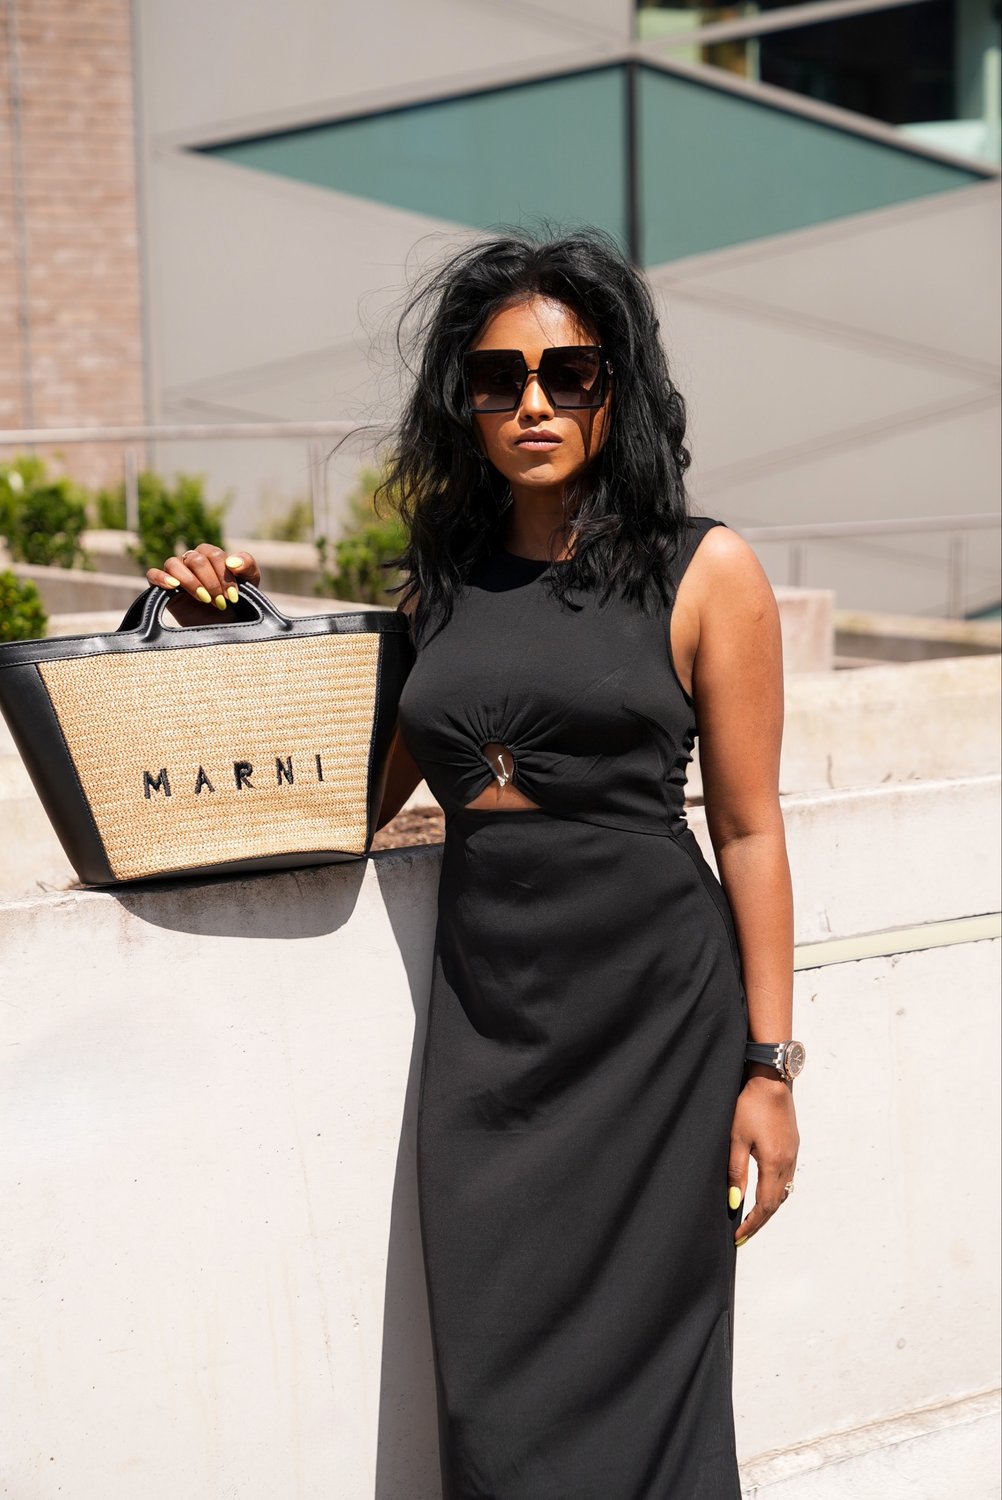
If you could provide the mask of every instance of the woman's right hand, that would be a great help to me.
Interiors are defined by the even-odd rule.
[[[260,580],[260,570],[252,554],[229,552],[213,544],[202,543],[178,556],[169,557],[161,568],[150,568],[146,575],[148,583],[170,590],[173,596],[166,608],[181,625],[204,625],[212,623],[239,599],[239,584],[241,580],[257,585]]]

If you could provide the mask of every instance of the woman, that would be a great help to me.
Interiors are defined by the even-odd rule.
[[[404,597],[418,654],[403,696],[380,822],[394,816],[422,776],[446,811],[432,990],[421,1087],[418,1172],[447,1500],[740,1500],[730,1389],[735,1252],[764,1226],[791,1189],[798,1147],[791,1080],[803,1054],[792,1041],[792,899],[777,785],[783,709],[780,627],[773,593],[751,549],[722,523],[687,515],[683,401],[671,381],[647,284],[602,234],[590,232],[544,241],[516,233],[467,247],[419,287],[407,311],[418,314],[419,359],[387,486],[408,522]],[[239,578],[258,579],[255,560],[203,545],[147,574],[151,582],[178,589],[177,616],[189,622],[235,598]],[[713,876],[684,820],[682,790],[698,726],[707,821],[721,877]],[[755,1205],[741,1217],[751,1154],[758,1164]]]

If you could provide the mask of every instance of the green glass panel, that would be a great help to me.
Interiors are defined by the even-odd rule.
[[[650,265],[895,204],[982,180],[980,176],[729,93],[646,68],[638,79],[643,262]]]
[[[587,222],[605,228],[623,242],[625,227],[625,107],[623,70],[613,68],[515,87],[203,150],[226,160],[480,229],[500,223],[531,223],[542,216],[564,227]]]

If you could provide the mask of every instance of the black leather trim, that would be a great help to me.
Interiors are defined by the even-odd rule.
[[[0,645],[0,670],[25,664],[146,650],[188,650],[229,645],[248,641],[347,634],[410,635],[409,619],[403,612],[391,609],[319,615],[292,619],[281,615],[261,593],[244,584],[240,603],[232,608],[234,616],[221,623],[182,629],[158,628],[159,609],[166,603],[167,591],[155,586],[140,594],[126,613],[118,630],[109,633],[12,642]],[[251,593],[262,604],[259,611],[251,598]]]
[[[381,806],[388,771],[389,753],[396,726],[398,707],[404,684],[414,663],[415,649],[408,629],[405,638],[380,640],[373,728],[370,739],[367,784],[367,819],[366,852],[370,848]]]
[[[66,854],[81,880],[93,885],[116,882],[71,755],[36,664],[9,667],[0,676],[0,706],[18,750],[39,797]]]

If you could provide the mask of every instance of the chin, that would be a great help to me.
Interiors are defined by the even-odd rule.
[[[559,482],[565,482],[574,477],[577,469],[566,470],[565,466],[554,462],[549,456],[541,455],[527,455],[517,467],[513,466],[504,475],[511,483],[512,479],[522,483],[544,482],[550,485]]]

